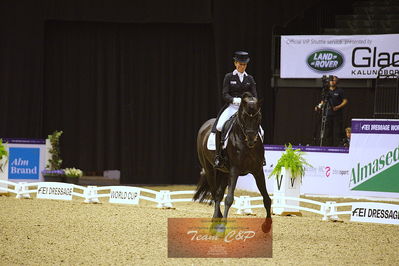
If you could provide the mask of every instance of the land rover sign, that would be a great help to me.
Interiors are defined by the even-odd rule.
[[[341,79],[375,79],[378,75],[383,76],[394,76],[399,75],[399,34],[382,34],[380,35],[285,35],[281,36],[280,65],[280,78],[316,78],[320,79],[324,75],[333,75],[337,76]]]
[[[342,55],[338,52],[333,50],[329,50],[325,49],[327,50],[319,50],[312,53],[308,56],[307,61],[308,66],[313,69],[320,72],[330,72],[335,70],[339,68],[343,65],[344,61],[344,59]]]

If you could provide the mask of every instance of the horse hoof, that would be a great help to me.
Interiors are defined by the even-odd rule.
[[[262,231],[265,233],[269,233],[271,231],[272,223],[272,218],[266,218],[263,224],[262,225]]]

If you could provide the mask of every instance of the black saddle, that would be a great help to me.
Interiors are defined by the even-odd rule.
[[[221,134],[221,142],[224,143],[227,139],[228,138],[228,134],[231,130],[231,129],[235,123],[237,114],[235,114],[232,116],[224,123]]]

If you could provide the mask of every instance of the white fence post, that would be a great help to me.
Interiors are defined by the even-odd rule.
[[[15,190],[17,194],[16,193],[16,198],[31,198],[29,193],[27,193],[26,182],[20,182],[16,184],[15,185]]]
[[[100,203],[100,202],[97,196],[97,186],[87,186],[84,190],[84,194],[85,198],[84,202],[87,203]]]
[[[157,206],[157,208],[173,208],[173,206],[171,200],[170,191],[168,190],[160,190],[156,195],[156,199],[158,203]]]
[[[336,213],[337,211],[337,207],[335,206],[336,202],[332,201],[328,201],[326,202],[325,217],[326,215],[328,219],[334,221],[338,221],[339,219],[339,217],[333,213]],[[324,217],[323,218],[323,220],[326,220]]]
[[[324,204],[322,204],[320,208],[320,213],[321,211],[323,216],[322,221],[327,221],[328,219],[327,214],[327,210],[325,202]]]
[[[235,206],[233,207],[237,208],[237,214],[244,214],[248,215],[253,214],[253,212],[251,206],[251,201],[249,196],[240,196],[237,200],[236,198]]]

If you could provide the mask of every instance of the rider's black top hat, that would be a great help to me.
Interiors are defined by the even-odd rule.
[[[233,60],[234,59],[236,61],[243,63],[248,63],[250,61],[249,54],[247,52],[241,51],[236,51],[234,54]]]

